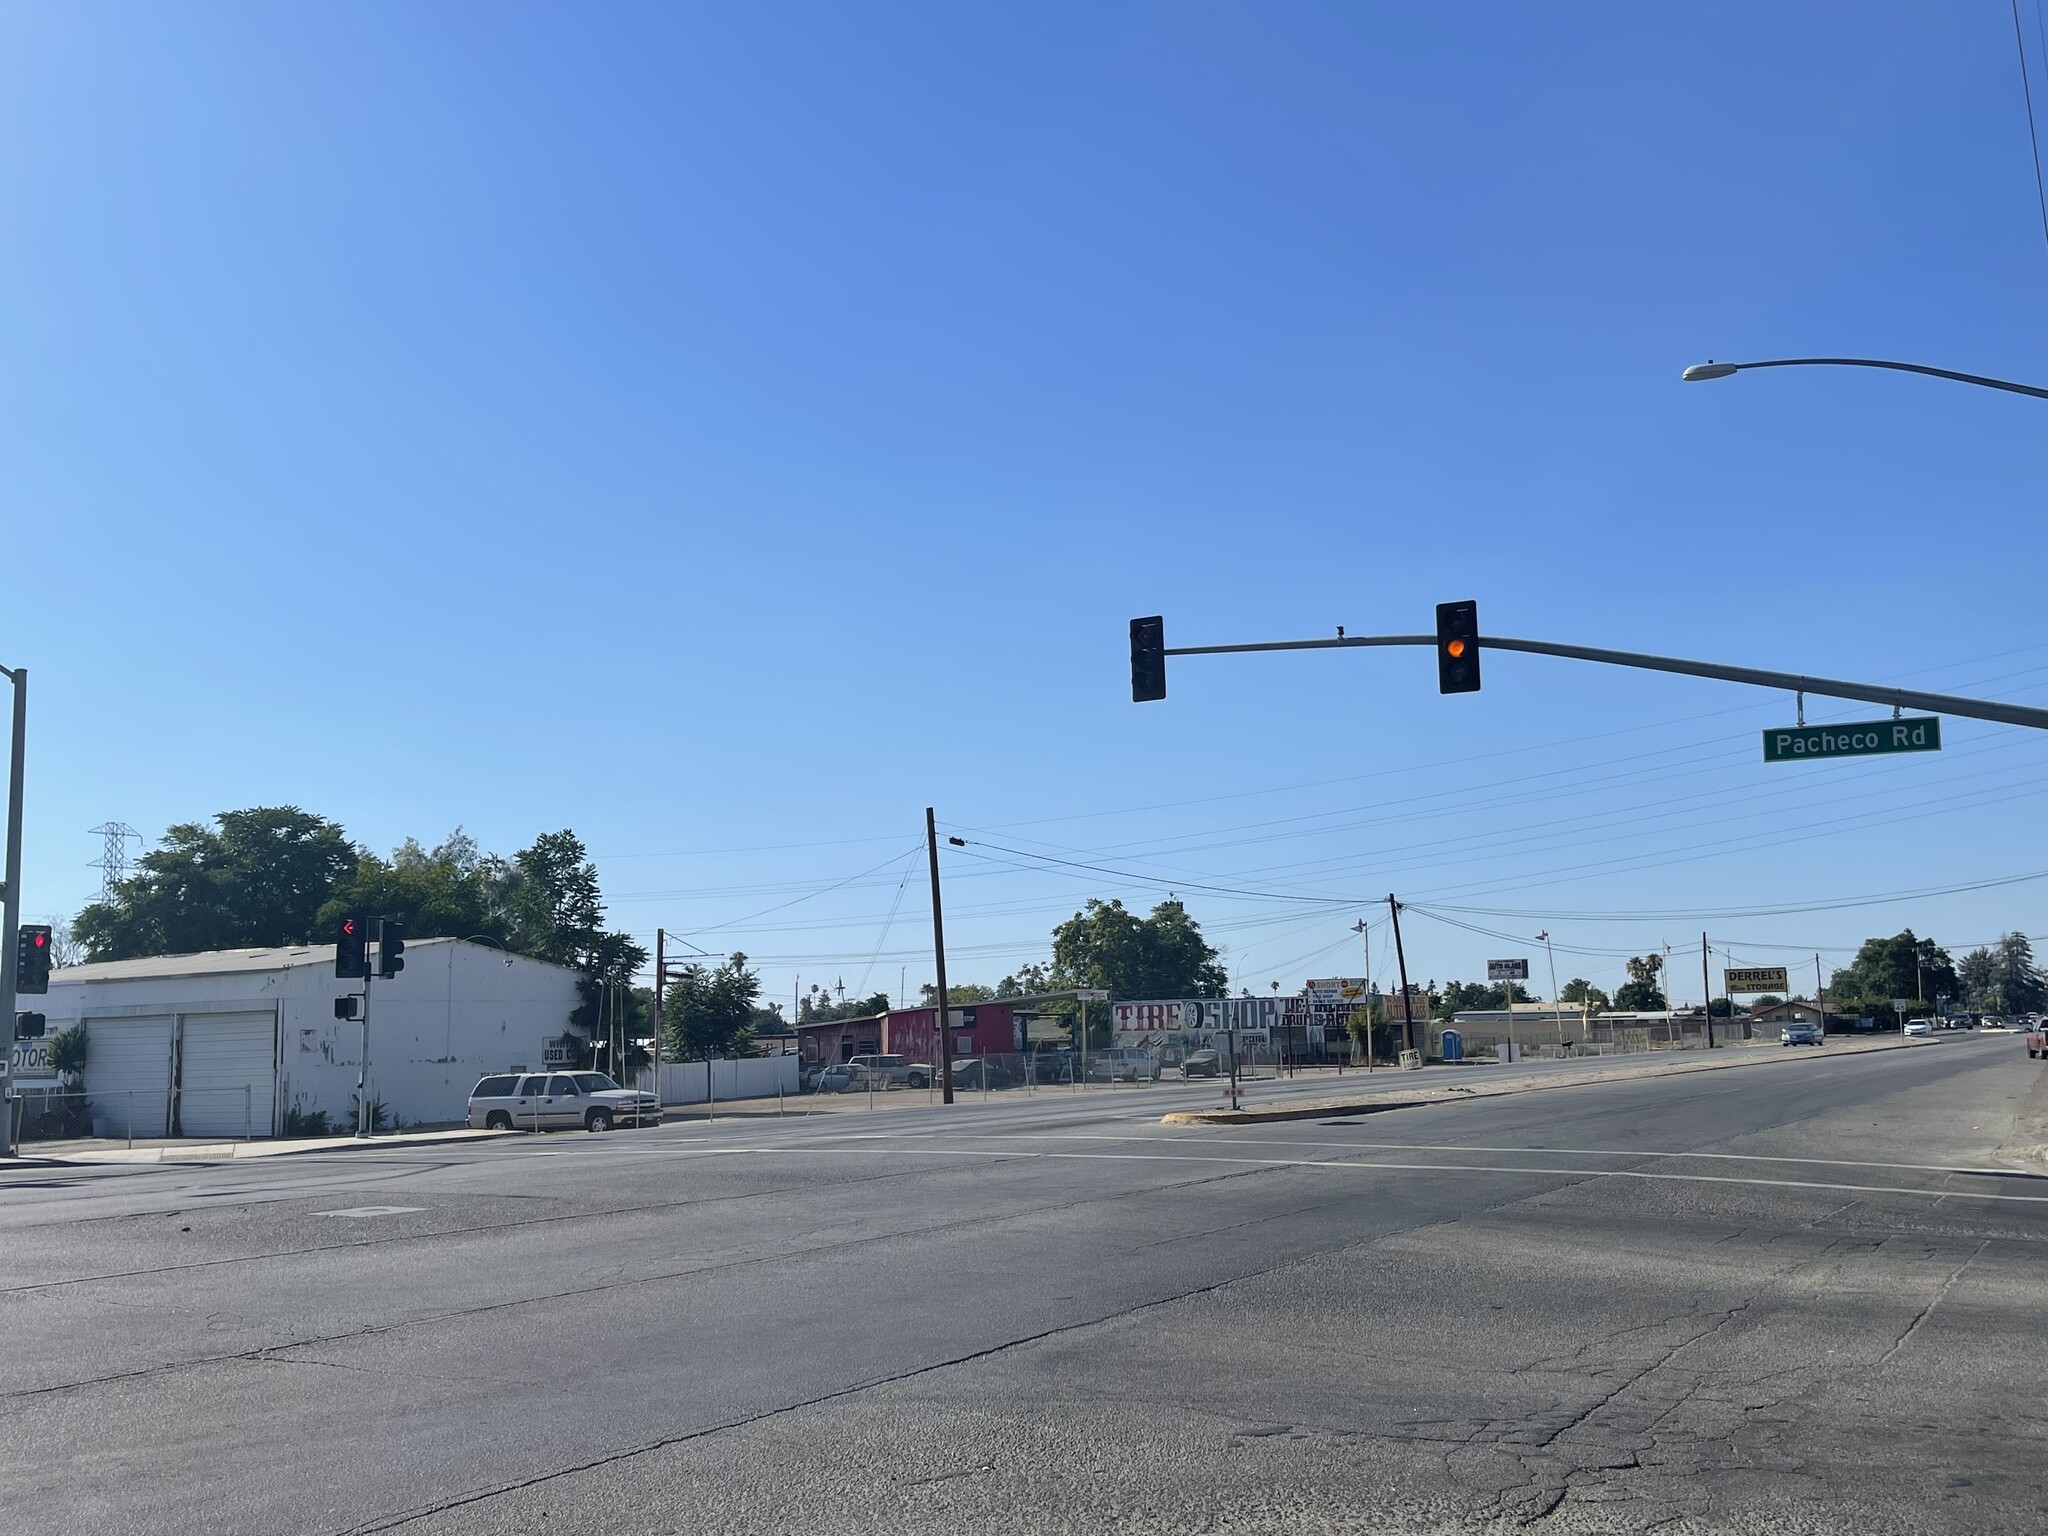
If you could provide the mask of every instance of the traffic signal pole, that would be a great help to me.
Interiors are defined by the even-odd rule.
[[[0,1157],[15,1157],[13,1058],[16,1038],[17,978],[23,815],[27,676],[25,668],[0,668],[13,684],[9,789],[7,813],[4,899],[0,899],[0,912],[4,912],[4,944],[0,944],[0,1046],[5,1048],[0,1064],[5,1066],[4,1091],[0,1091]]]
[[[362,976],[361,1039],[358,1085],[358,1120],[357,1135],[359,1139],[367,1139],[371,1136],[373,1127],[369,1098],[369,1074],[371,1049],[370,1016],[371,985],[374,967],[368,967]]]
[[[1986,720],[2038,729],[2048,729],[2048,709],[1851,681],[1547,641],[1485,636],[1476,639],[1477,650],[1515,651],[1720,680],[1768,688]],[[1415,646],[1436,647],[1435,635],[1390,635],[1165,648],[1162,655],[1175,656],[1356,647]]]

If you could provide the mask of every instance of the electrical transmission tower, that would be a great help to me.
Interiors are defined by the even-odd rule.
[[[102,870],[101,902],[111,903],[115,900],[117,885],[128,876],[133,863],[126,851],[127,839],[141,840],[141,834],[124,823],[109,821],[88,831],[104,838],[102,858],[87,865]]]

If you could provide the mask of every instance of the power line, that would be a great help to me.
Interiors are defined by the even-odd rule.
[[[2037,189],[2037,199],[2043,228],[2044,242],[2048,242],[2048,183],[2044,183],[2039,137],[2031,94],[2030,71],[2025,50],[2018,0],[2011,0],[2011,9],[2021,72],[2031,154]],[[2039,14],[2037,1],[2037,22]]]
[[[1629,912],[1482,907],[1435,902],[1403,904],[1437,913],[1453,912],[1469,915],[1527,919],[1531,921],[1616,922],[1726,921],[1853,909],[1901,901],[1933,898],[2048,879],[2047,869],[1944,886],[1916,888],[1861,896],[1828,898],[1805,902],[1735,908],[1639,910]]]

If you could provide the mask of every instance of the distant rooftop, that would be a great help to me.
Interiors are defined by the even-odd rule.
[[[219,950],[182,955],[142,957],[64,967],[51,972],[52,983],[243,973],[307,966],[333,967],[338,946],[326,944]],[[463,938],[441,937],[406,941],[408,955],[430,946],[469,943]],[[496,946],[476,945],[481,950]]]

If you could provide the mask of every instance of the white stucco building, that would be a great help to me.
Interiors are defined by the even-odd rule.
[[[83,1024],[89,1047],[83,1083],[99,1134],[225,1136],[278,1134],[289,1110],[325,1112],[337,1130],[351,1124],[364,1032],[362,1020],[336,1018],[334,1001],[366,984],[334,977],[334,945],[307,945],[94,963],[56,971],[41,1007],[53,1032]],[[370,1098],[407,1123],[460,1122],[471,1087],[485,1074],[559,1062],[574,1035],[568,1022],[579,1001],[576,971],[462,939],[412,940],[399,976],[369,981]]]

